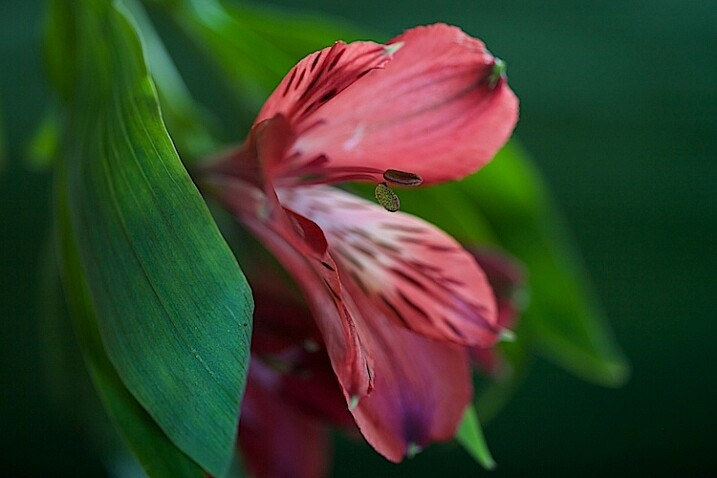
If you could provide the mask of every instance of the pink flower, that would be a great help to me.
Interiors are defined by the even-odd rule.
[[[297,282],[311,311],[342,394],[361,433],[377,451],[395,462],[433,442],[451,439],[472,395],[468,347],[490,347],[500,334],[494,295],[476,260],[449,236],[415,216],[385,211],[398,209],[398,199],[389,186],[414,186],[458,179],[486,164],[509,137],[517,119],[517,101],[502,75],[502,63],[487,52],[483,44],[454,27],[440,24],[410,29],[384,46],[369,42],[339,43],[306,57],[291,70],[263,106],[245,143],[207,166],[204,184],[273,253]],[[356,180],[377,183],[376,195],[382,207],[325,184]]]

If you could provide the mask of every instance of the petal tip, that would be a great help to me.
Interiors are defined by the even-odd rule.
[[[517,339],[516,333],[511,330],[507,329],[501,329],[499,333],[499,341],[502,342],[515,342]]]
[[[407,445],[406,455],[409,459],[414,457],[424,449],[419,445],[415,443],[412,442]]]

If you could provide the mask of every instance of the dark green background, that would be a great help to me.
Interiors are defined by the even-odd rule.
[[[439,7],[436,2],[324,1],[303,2],[309,9],[347,19],[387,37],[415,24],[442,21],[456,24],[486,41],[491,51],[508,62],[510,83],[521,99],[521,120],[516,132],[543,172],[567,218],[613,328],[632,365],[632,377],[625,387],[615,390],[592,386],[540,360],[514,399],[485,432],[499,465],[493,476],[596,476],[629,474],[669,476],[713,472],[711,453],[717,440],[717,374],[714,370],[717,306],[715,233],[717,229],[717,10],[715,2],[667,0],[639,1],[454,1]],[[38,264],[49,221],[49,177],[28,171],[21,165],[22,152],[50,96],[42,71],[39,44],[41,2],[0,0],[0,112],[9,155],[0,179],[0,320],[2,371],[0,377],[0,465],[9,476],[94,476],[103,470],[90,441],[46,399],[39,335]],[[366,448],[340,443],[337,454],[336,476],[478,475],[482,473],[461,450],[449,445],[433,448],[399,468],[388,464]]]

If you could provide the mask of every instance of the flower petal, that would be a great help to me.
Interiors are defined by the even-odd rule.
[[[290,476],[300,478],[314,478],[326,476],[328,472],[330,453],[330,443],[328,431],[320,422],[305,415],[288,404],[271,389],[271,383],[267,382],[253,362],[250,371],[247,387],[243,401],[238,440],[245,462],[255,478],[281,478]]]
[[[389,213],[379,206],[334,188],[326,186],[304,186],[277,190],[278,197],[283,204],[297,213],[310,218],[320,226],[328,241],[329,252],[339,265],[342,284],[354,283],[356,292],[366,296],[384,314],[398,324],[430,338],[449,341],[463,345],[487,347],[498,339],[499,328],[497,322],[495,298],[484,274],[471,255],[449,236],[421,219],[402,213]]]
[[[270,250],[293,277],[300,288],[315,318],[346,400],[366,395],[373,388],[371,365],[356,330],[356,326],[344,303],[342,289],[336,264],[325,248],[326,241],[319,227],[310,220],[292,213],[272,208],[273,204],[262,191],[245,182],[224,176],[213,176],[206,179],[217,196],[260,241]]]
[[[391,50],[373,42],[356,42],[349,44],[337,41],[333,46],[325,48],[309,55],[295,65],[266,101],[254,124],[282,115],[297,127],[297,133],[302,133],[306,127],[311,126],[306,120],[315,111],[372,70],[383,66],[391,57]]]
[[[375,387],[369,395],[363,398],[352,412],[359,428],[366,440],[380,453],[391,461],[398,462],[422,449],[431,443],[448,440],[452,438],[472,395],[469,361],[465,348],[444,342],[437,342],[417,335],[406,329],[396,325],[383,314],[370,299],[357,290],[355,285],[346,285],[352,299],[349,307],[359,326],[359,333],[364,337],[367,350],[373,359],[375,374]]]
[[[474,171],[489,161],[510,136],[517,120],[518,101],[501,76],[496,77],[496,61],[479,40],[469,37],[459,29],[442,24],[413,28],[389,42],[388,51],[393,51],[393,59],[380,70],[370,72],[348,86],[339,79],[327,76],[327,85],[335,83],[344,90],[311,110],[297,129],[297,139],[288,154],[295,168],[301,163],[313,171],[310,164],[318,158],[325,158],[320,168],[329,181],[335,175],[340,181],[346,171],[399,170],[418,174],[428,184],[461,178]],[[286,104],[279,109],[272,104],[264,109],[258,120],[264,119],[274,112],[287,110]],[[272,98],[282,92],[286,78]]]

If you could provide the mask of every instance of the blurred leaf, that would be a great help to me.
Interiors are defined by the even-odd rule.
[[[127,390],[106,354],[101,339],[89,291],[72,231],[67,203],[66,182],[63,171],[58,171],[56,180],[55,211],[56,245],[60,257],[63,285],[68,306],[74,319],[75,329],[88,370],[103,403],[111,419],[143,466],[150,477],[204,477],[204,472],[171,442],[149,415]]]
[[[62,6],[71,12],[77,34],[77,51],[65,51],[65,58],[75,58],[74,91],[68,104],[68,123],[65,128],[64,159],[67,163],[67,200],[70,223],[104,347],[122,382],[171,440],[181,450],[213,476],[223,475],[232,459],[241,396],[245,383],[248,360],[252,305],[248,285],[197,190],[179,160],[161,118],[154,86],[147,72],[139,39],[128,19],[104,0],[63,1]]]
[[[477,411],[482,419],[482,423],[487,424],[494,418],[509,401],[526,376],[532,364],[532,357],[533,353],[528,334],[523,332],[520,322],[515,330],[516,338],[513,342],[501,342],[499,346],[501,357],[503,361],[502,369],[497,376],[486,379],[476,374],[475,378],[481,383],[476,385],[474,402]]]
[[[74,89],[75,72],[72,66],[72,62],[68,60],[67,53],[76,51],[76,33],[72,10],[67,7],[66,0],[49,0],[44,25],[44,64],[49,78],[58,96],[63,100],[68,100],[71,96]]]
[[[28,145],[25,158],[27,166],[33,169],[40,170],[46,170],[50,168],[59,152],[61,131],[62,127],[59,113],[56,104],[48,109]]]
[[[459,182],[429,188],[398,191],[403,209],[427,219],[453,235],[462,242],[497,245],[519,258],[528,268],[531,301],[521,320],[521,336],[527,348],[533,344],[540,353],[566,369],[586,379],[608,386],[617,386],[625,381],[629,368],[596,304],[580,262],[572,248],[541,178],[531,165],[526,154],[512,141],[498,154],[494,160],[477,173]],[[368,197],[367,191],[361,188],[361,192]]]
[[[2,109],[0,109],[0,174],[4,168],[6,160],[6,146],[7,148],[6,142],[4,124],[2,112]]]
[[[476,411],[473,406],[469,406],[465,412],[456,434],[455,438],[475,460],[485,468],[491,470],[495,468],[496,464],[487,446]]]
[[[521,260],[528,267],[531,292],[531,302],[522,320],[531,339],[542,354],[566,369],[584,378],[604,385],[615,386],[625,382],[629,367],[614,341],[606,322],[597,306],[580,261],[572,248],[542,180],[520,148],[513,142],[507,145],[490,164],[458,185],[478,208],[494,230],[501,246]]]
[[[359,35],[348,27],[336,21],[329,22],[306,15],[293,15],[281,10],[250,6],[246,4],[225,4],[215,0],[154,0],[169,9],[173,17],[182,30],[218,64],[235,93],[246,109],[254,113],[259,109],[263,101],[295,63],[307,54],[332,44],[337,40],[342,39],[347,41],[356,39]]]

